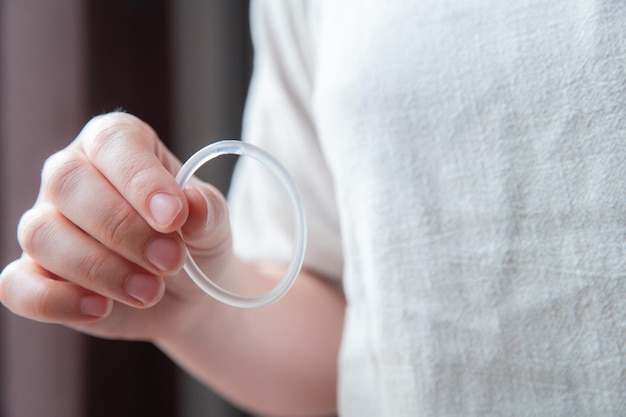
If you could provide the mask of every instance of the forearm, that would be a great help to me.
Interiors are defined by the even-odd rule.
[[[336,406],[337,357],[343,325],[345,302],[337,290],[311,273],[302,272],[293,287],[284,298],[270,306],[254,310],[236,309],[207,299],[185,309],[185,314],[180,317],[178,329],[171,336],[157,341],[157,345],[189,372],[234,402],[253,411],[271,415],[323,415],[335,413]],[[235,282],[238,290],[257,294],[272,286],[281,276],[282,268],[274,265],[250,265],[236,261],[227,276]]]

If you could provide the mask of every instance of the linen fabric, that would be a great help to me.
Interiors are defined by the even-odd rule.
[[[566,0],[507,2],[488,0],[390,0],[383,2],[345,0],[340,2],[258,1],[251,6],[255,64],[244,124],[244,139],[261,146],[284,163],[303,193],[311,233],[305,266],[334,282],[347,298],[347,312],[339,362],[339,414],[346,417],[389,416],[614,416],[626,414],[626,185],[626,4],[620,1]],[[238,166],[230,196],[236,252],[244,258],[289,261],[293,244],[289,204],[270,173],[253,171],[253,162],[243,160]]]

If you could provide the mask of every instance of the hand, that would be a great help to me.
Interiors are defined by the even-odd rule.
[[[0,276],[0,302],[15,313],[34,320],[64,324],[98,336],[153,340],[179,324],[196,302],[207,303],[207,296],[198,289],[181,270],[184,257],[184,242],[177,231],[181,229],[193,255],[209,275],[220,276],[231,260],[231,239],[226,203],[217,190],[197,180],[183,192],[173,178],[181,164],[165,147],[151,128],[139,119],[124,113],[112,113],[92,119],[69,146],[49,158],[44,165],[40,193],[34,206],[22,216],[18,229],[18,238],[23,250],[21,258],[8,265]]]
[[[50,157],[44,165],[40,193],[34,206],[22,216],[18,228],[18,239],[23,249],[22,257],[7,266],[0,275],[0,302],[18,315],[44,322],[59,323],[96,336],[151,341],[190,373],[236,403],[262,414],[283,414],[287,415],[332,413],[336,405],[336,362],[342,330],[345,301],[342,295],[314,274],[304,270],[286,296],[275,304],[254,311],[229,307],[213,300],[198,288],[181,269],[183,261],[183,238],[199,266],[216,282],[239,294],[260,294],[275,286],[286,266],[270,262],[250,263],[235,259],[231,251],[231,235],[225,199],[214,189],[196,179],[182,192],[173,177],[182,164],[164,147],[150,127],[131,115],[115,113],[93,118],[67,148]]]

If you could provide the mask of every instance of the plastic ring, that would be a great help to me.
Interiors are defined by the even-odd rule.
[[[283,166],[269,154],[261,149],[248,143],[236,140],[223,140],[209,145],[199,150],[186,161],[177,174],[176,179],[181,188],[185,187],[189,180],[198,169],[209,161],[220,156],[230,154],[252,157],[270,169],[279,179],[286,189],[292,205],[294,218],[294,239],[295,245],[292,257],[285,274],[279,283],[271,290],[259,296],[244,296],[233,293],[222,288],[216,284],[203,273],[187,249],[187,253],[184,268],[187,273],[198,286],[210,296],[228,305],[243,308],[256,308],[272,304],[284,296],[294,283],[302,267],[306,246],[306,223],[304,210],[300,195],[295,184]]]

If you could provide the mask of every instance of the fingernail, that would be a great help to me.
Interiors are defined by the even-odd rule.
[[[169,226],[175,219],[182,208],[182,204],[179,199],[169,194],[163,193],[157,193],[151,197],[149,204],[150,213],[157,224],[163,227]]]
[[[182,252],[180,244],[175,240],[167,238],[159,238],[161,239],[156,239],[149,243],[146,250],[146,256],[149,262],[159,270],[165,273],[172,272],[180,267],[182,256]]]
[[[128,295],[144,305],[150,305],[154,300],[159,298],[164,289],[160,279],[156,277],[144,274],[134,274],[126,281],[125,289]]]
[[[84,297],[80,301],[80,312],[84,315],[100,318],[104,317],[109,313],[110,309],[110,304],[108,299],[99,295],[89,295]]]

